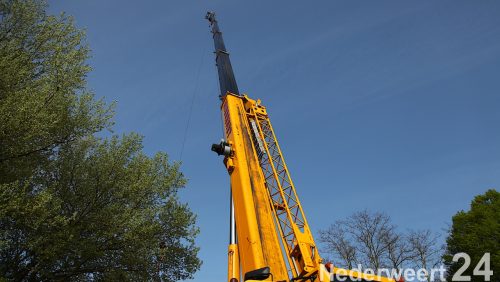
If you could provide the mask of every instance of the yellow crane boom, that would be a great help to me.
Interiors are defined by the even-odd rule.
[[[393,281],[392,279],[345,270],[333,267],[329,269],[325,268],[312,234],[284,159],[266,109],[259,100],[255,100],[239,93],[229,57],[214,13],[208,12],[206,16],[210,23],[214,41],[217,67],[219,76],[221,108],[225,138],[218,144],[212,145],[212,150],[224,157],[224,164],[230,176],[231,195],[230,240],[228,250],[228,282],[241,281],[241,275],[245,281],[330,281],[332,273],[341,273],[374,281]]]

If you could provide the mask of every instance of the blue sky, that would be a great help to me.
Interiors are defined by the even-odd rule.
[[[216,72],[213,55],[213,43],[204,15],[208,9],[216,12],[233,65],[240,91],[261,99],[267,107],[309,222],[314,232],[356,211],[364,209],[387,212],[401,230],[427,228],[443,233],[455,212],[467,208],[473,196],[500,185],[500,2],[494,1],[240,1],[49,1],[51,13],[66,12],[75,17],[77,26],[86,29],[92,56],[89,62],[93,68],[88,78],[89,88],[108,101],[117,101],[115,134],[136,131],[145,136],[144,144],[147,154],[165,150],[173,160],[179,160],[191,104],[193,109],[182,156],[182,168],[190,183],[180,195],[198,215],[200,256],[205,263],[194,278],[205,281],[223,281],[226,276],[226,253],[228,234],[228,177],[219,158],[209,148],[222,137]]]

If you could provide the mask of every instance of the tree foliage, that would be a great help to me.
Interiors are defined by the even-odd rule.
[[[179,164],[169,162],[166,153],[158,153],[150,158],[142,152],[142,138],[135,133],[106,139],[95,137],[95,133],[112,126],[112,108],[102,100],[96,100],[86,88],[86,74],[91,70],[86,61],[90,52],[84,40],[84,32],[75,28],[73,20],[66,15],[50,16],[45,13],[46,3],[37,1],[0,0],[0,277],[15,280],[152,280],[161,275],[163,281],[176,281],[190,277],[202,264],[197,257],[198,249],[193,242],[199,230],[195,227],[195,215],[177,197],[177,191],[185,185],[186,181],[179,168]]]
[[[500,273],[500,194],[498,191],[491,189],[484,194],[476,196],[472,202],[469,211],[461,211],[452,217],[452,224],[447,241],[447,248],[446,253],[443,258],[448,268],[448,275],[452,277],[463,264],[463,260],[456,262],[452,261],[454,255],[462,252],[468,254],[471,258],[471,263],[463,275],[472,277],[472,281],[483,281],[485,277],[479,276],[473,276],[473,270],[485,253],[490,253],[490,257],[491,269],[496,276]]]
[[[0,5],[1,24],[0,22],[0,130],[1,134],[0,145],[0,181],[6,182],[31,175],[33,169],[52,155],[57,146],[93,133],[110,126],[111,108],[106,106],[102,100],[96,101],[91,93],[85,89],[85,78],[90,68],[85,62],[89,55],[89,50],[84,41],[84,33],[74,27],[72,18],[63,15],[58,17],[45,15],[45,3],[30,1],[9,1],[1,0]]]

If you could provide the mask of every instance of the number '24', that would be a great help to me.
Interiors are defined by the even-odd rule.
[[[465,253],[456,253],[451,261],[455,262],[459,262],[460,259],[464,259],[464,263],[452,277],[452,281],[471,281],[471,277],[462,275],[467,269],[471,263],[471,259],[469,255]],[[484,281],[490,281],[491,276],[493,276],[493,272],[490,268],[490,253],[485,253],[476,266],[473,271],[473,276],[484,276]],[[481,269],[483,265],[484,265],[484,269]]]

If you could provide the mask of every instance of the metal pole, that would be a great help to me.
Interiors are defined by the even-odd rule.
[[[232,197],[232,191],[230,194],[230,228],[228,252],[228,282],[238,282],[240,279],[240,272],[239,263],[240,265],[239,257],[238,246],[236,242],[237,241],[236,230],[236,226],[234,212],[234,205]]]
[[[229,244],[236,244],[236,228],[234,212],[234,203],[232,197],[232,192],[230,192],[230,233]]]

